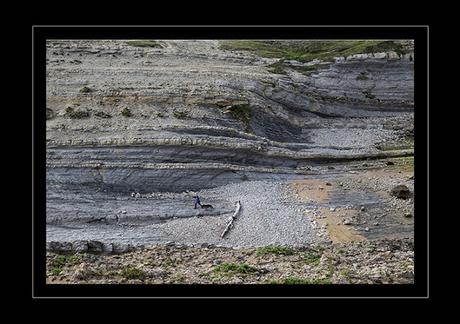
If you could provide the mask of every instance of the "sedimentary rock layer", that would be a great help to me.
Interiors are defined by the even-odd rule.
[[[250,52],[223,50],[219,41],[157,41],[153,47],[142,47],[125,40],[73,41],[49,40],[47,44],[47,88],[46,115],[47,219],[50,237],[63,240],[63,236],[71,236],[78,240],[100,236],[108,244],[139,240],[139,244],[166,240],[174,234],[184,238],[188,233],[165,233],[155,229],[155,236],[151,231],[157,222],[165,219],[202,217],[201,211],[191,211],[188,205],[193,196],[192,192],[213,188],[223,188],[230,183],[244,183],[251,189],[250,181],[266,181],[254,195],[254,201],[260,200],[259,193],[273,185],[273,181],[285,181],[303,177],[316,168],[325,168],[330,163],[411,155],[412,149],[414,96],[413,92],[414,60],[413,52],[399,55],[394,52],[366,53],[336,58],[327,62],[316,61],[308,62],[284,61],[282,74],[273,72],[272,66],[281,62],[278,58],[262,58]],[[307,228],[304,236],[273,226],[280,243],[291,237],[296,238],[296,245],[315,240],[314,231],[294,207],[288,206],[291,217]],[[234,202],[215,197],[216,210],[205,215],[211,218],[211,227],[220,233],[220,226]],[[146,194],[171,192],[180,195],[180,199],[153,199],[154,207],[146,200],[132,200],[129,195],[133,192]],[[120,219],[128,218],[130,226],[144,225],[130,234],[116,222],[115,214]],[[105,218],[107,228],[85,222]],[[269,244],[272,239],[268,234],[258,244]],[[269,206],[270,197],[263,197]],[[236,193],[237,198],[248,193]],[[58,226],[68,226],[68,232]],[[277,214],[273,212],[273,219],[277,221]],[[239,243],[237,239],[227,245]],[[253,213],[267,212],[262,209]]]

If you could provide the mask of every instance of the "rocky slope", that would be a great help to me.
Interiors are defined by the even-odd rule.
[[[268,66],[277,59],[261,58],[251,53],[220,50],[218,41],[164,41],[156,43],[160,48],[138,47],[127,41],[49,41],[47,45],[47,114],[50,118],[47,122],[47,166],[56,174],[60,168],[79,168],[80,177],[92,178],[95,183],[100,178],[95,170],[112,170],[107,177],[117,176],[114,182],[123,183],[126,178],[124,168],[130,167],[140,171],[130,170],[130,176],[140,180],[147,174],[158,173],[157,164],[176,169],[175,163],[216,163],[212,168],[228,169],[231,165],[273,167],[301,167],[313,160],[389,154],[378,150],[375,145],[395,138],[395,130],[384,126],[398,124],[408,129],[412,127],[411,113],[413,106],[413,52],[400,57],[395,53],[360,54],[345,58],[341,57],[305,75],[287,67],[287,74],[282,75],[269,72]]]
[[[238,249],[213,247],[213,246],[189,248],[172,244],[162,245],[114,256],[100,256],[92,254],[60,255],[47,253],[47,283],[52,284],[66,283],[103,284],[266,284],[411,284],[414,279],[414,265],[413,240],[359,242],[329,246],[316,245],[305,248],[278,248],[272,247],[255,249],[251,248]]]
[[[354,168],[354,160],[405,156],[413,154],[413,51],[410,46],[402,54],[391,51],[352,54],[327,60],[297,61],[261,56],[251,51],[225,49],[221,42],[212,40],[138,42],[118,40],[87,41],[83,40],[62,41],[50,40],[47,44],[47,243],[97,239],[106,244],[128,244],[139,245],[170,241],[249,246],[272,244],[300,245],[323,241],[311,219],[301,218],[303,212],[294,208],[295,204],[269,199],[273,195],[283,197],[286,192],[285,182],[302,179],[306,176],[320,178],[329,173],[331,163],[344,173]],[[218,233],[233,209],[236,199],[250,205],[242,216],[270,215],[264,224],[271,230],[246,233],[237,231],[224,243],[218,241]],[[197,191],[217,208],[207,212],[187,209]],[[276,225],[278,214],[274,209],[285,210],[286,227]],[[388,197],[376,197],[372,203],[387,209]],[[232,183],[240,184],[237,190],[227,193]],[[141,194],[140,198],[131,197],[132,192]],[[378,161],[366,163],[381,167]],[[335,202],[326,208],[342,205]],[[122,224],[114,223],[117,216]],[[356,199],[350,205],[359,205]]]

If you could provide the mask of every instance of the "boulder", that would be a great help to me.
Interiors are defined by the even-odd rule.
[[[62,242],[50,241],[52,242],[48,242],[46,248],[49,251],[59,253],[67,253],[72,252],[72,243],[70,242]]]
[[[88,242],[87,240],[87,245],[88,249],[87,252],[92,253],[103,253],[105,249],[104,250],[104,245],[103,243],[99,241],[89,240]]]
[[[129,244],[122,244],[112,243],[111,246],[111,253],[113,254],[117,254],[126,253],[134,250],[134,247]]]
[[[83,253],[88,251],[88,245],[87,241],[76,241],[72,243],[72,250],[77,253]]]
[[[404,185],[398,185],[391,190],[391,195],[399,199],[406,199],[410,198],[410,191],[408,187]]]

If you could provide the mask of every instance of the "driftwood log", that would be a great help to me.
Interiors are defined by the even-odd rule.
[[[229,231],[233,224],[233,223],[237,216],[240,210],[241,206],[240,200],[239,202],[238,200],[236,209],[235,211],[231,218],[230,218],[224,231],[222,232],[221,237],[223,238],[228,231]]]

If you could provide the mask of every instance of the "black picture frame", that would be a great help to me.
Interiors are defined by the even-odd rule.
[[[261,298],[265,299],[276,298],[294,299],[315,298],[429,298],[429,220],[428,159],[429,137],[428,125],[429,115],[429,26],[281,26],[87,26],[39,26],[32,26],[33,92],[33,180],[32,250],[33,256],[31,298]],[[416,216],[414,226],[415,284],[354,285],[177,285],[47,285],[45,280],[46,240],[46,172],[45,168],[46,146],[46,123],[45,119],[46,99],[46,73],[45,56],[47,39],[411,39],[415,40],[415,149],[415,191],[414,200]]]

